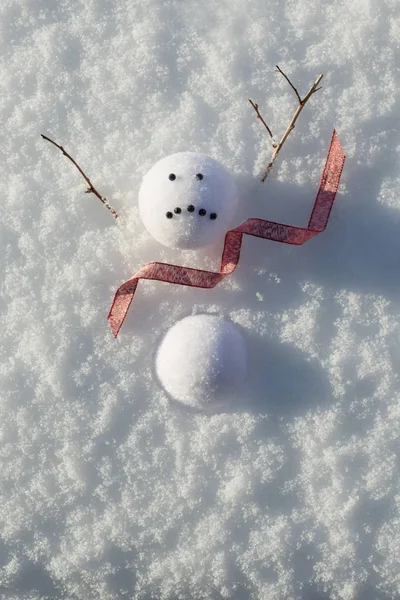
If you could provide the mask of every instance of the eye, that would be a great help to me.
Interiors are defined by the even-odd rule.
[[[210,219],[213,220],[215,220],[217,218],[217,214],[215,213],[211,213],[210,215]]]
[[[172,212],[168,211],[166,214],[166,217],[169,219],[173,218],[173,216]]]
[[[174,181],[176,179],[176,175],[173,173],[169,174],[169,177],[168,177],[170,181]]]
[[[196,179],[198,180],[202,180],[203,178],[203,174],[199,173],[196,174]]]

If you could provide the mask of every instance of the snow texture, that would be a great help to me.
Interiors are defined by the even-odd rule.
[[[168,331],[157,352],[156,369],[160,383],[172,398],[190,406],[200,409],[211,409],[222,406],[232,400],[234,393],[242,387],[247,375],[247,350],[242,336],[232,324],[214,315],[201,314],[187,317],[178,322]]]
[[[225,237],[237,209],[238,201],[238,189],[232,177],[223,166],[213,159],[205,155],[191,152],[183,152],[166,157],[154,165],[144,177],[139,193],[139,209],[142,220],[147,230],[157,241],[171,248],[196,249],[212,244]]]
[[[400,7],[398,0],[331,0],[117,0],[4,0],[0,3],[1,239],[0,552],[0,597],[9,600],[231,599],[248,600],[394,600],[400,597],[400,318],[400,188],[399,67]],[[138,193],[143,175],[163,156],[189,150],[209,155],[228,168],[239,189],[239,204],[233,227],[251,216],[306,226],[334,126],[348,156],[341,185],[327,230],[300,248],[245,236],[238,269],[211,291],[142,280],[118,340],[113,340],[106,318],[115,290],[144,264],[154,260],[218,270],[223,242],[199,251],[169,249],[156,242],[145,229],[139,216]],[[236,409],[208,415],[171,402],[153,375],[156,349],[168,330],[186,315],[211,313],[235,324],[249,349],[249,378]],[[320,72],[323,86],[306,105],[265,184],[258,180],[271,155],[271,141],[247,99],[255,101],[278,139],[286,129],[297,102],[292,89],[274,67],[278,63],[304,95]],[[85,182],[71,163],[56,148],[39,137],[47,134],[69,151],[121,215],[116,221],[95,196],[84,194]]]

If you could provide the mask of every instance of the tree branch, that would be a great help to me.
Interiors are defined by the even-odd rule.
[[[105,197],[102,197],[93,185],[91,181],[84,172],[74,159],[66,152],[64,148],[45,135],[41,134],[41,137],[55,146],[73,163],[85,180],[88,185],[88,187],[85,193],[93,193],[102,202],[115,218],[118,218],[118,214],[111,206]]]
[[[276,71],[282,74],[282,75],[293,89],[298,99],[299,103],[303,102],[302,101],[297,89],[294,86],[288,77],[281,69],[277,64],[276,66]]]
[[[282,147],[290,133],[294,129],[296,121],[305,105],[312,95],[322,88],[318,86],[323,76],[322,74],[319,75],[303,99],[296,88],[287,76],[277,64],[276,66],[277,72],[279,72],[286,80],[295,93],[298,100],[298,106],[290,121],[290,122],[281,139],[278,144],[274,143],[273,145],[274,151],[270,161],[265,170],[261,179],[262,183],[266,180]],[[270,129],[261,116],[258,109],[258,105],[249,100],[255,110],[256,110],[257,116],[263,123],[267,129],[271,137],[273,137]]]
[[[274,141],[274,137],[271,130],[267,124],[264,120],[259,111],[259,106],[250,99],[249,98],[249,102],[253,107],[256,112],[257,116],[257,117],[263,124],[267,130],[272,140]]]

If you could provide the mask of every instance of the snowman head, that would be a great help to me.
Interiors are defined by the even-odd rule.
[[[232,177],[221,164],[206,155],[189,152],[182,152],[165,157],[155,164],[144,177],[139,193],[139,207],[142,220],[149,233],[163,245],[174,248],[189,249],[204,247],[217,241],[225,235],[236,210],[238,202],[238,194],[236,185]]]

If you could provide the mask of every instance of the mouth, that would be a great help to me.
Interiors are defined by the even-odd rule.
[[[207,213],[207,210],[201,206],[198,210],[192,203],[185,208],[183,209],[177,205],[172,211],[167,211],[165,214],[166,218],[170,220],[179,215],[187,213],[191,214],[195,216],[203,217],[207,217],[211,220],[217,220],[217,212],[211,212]]]

